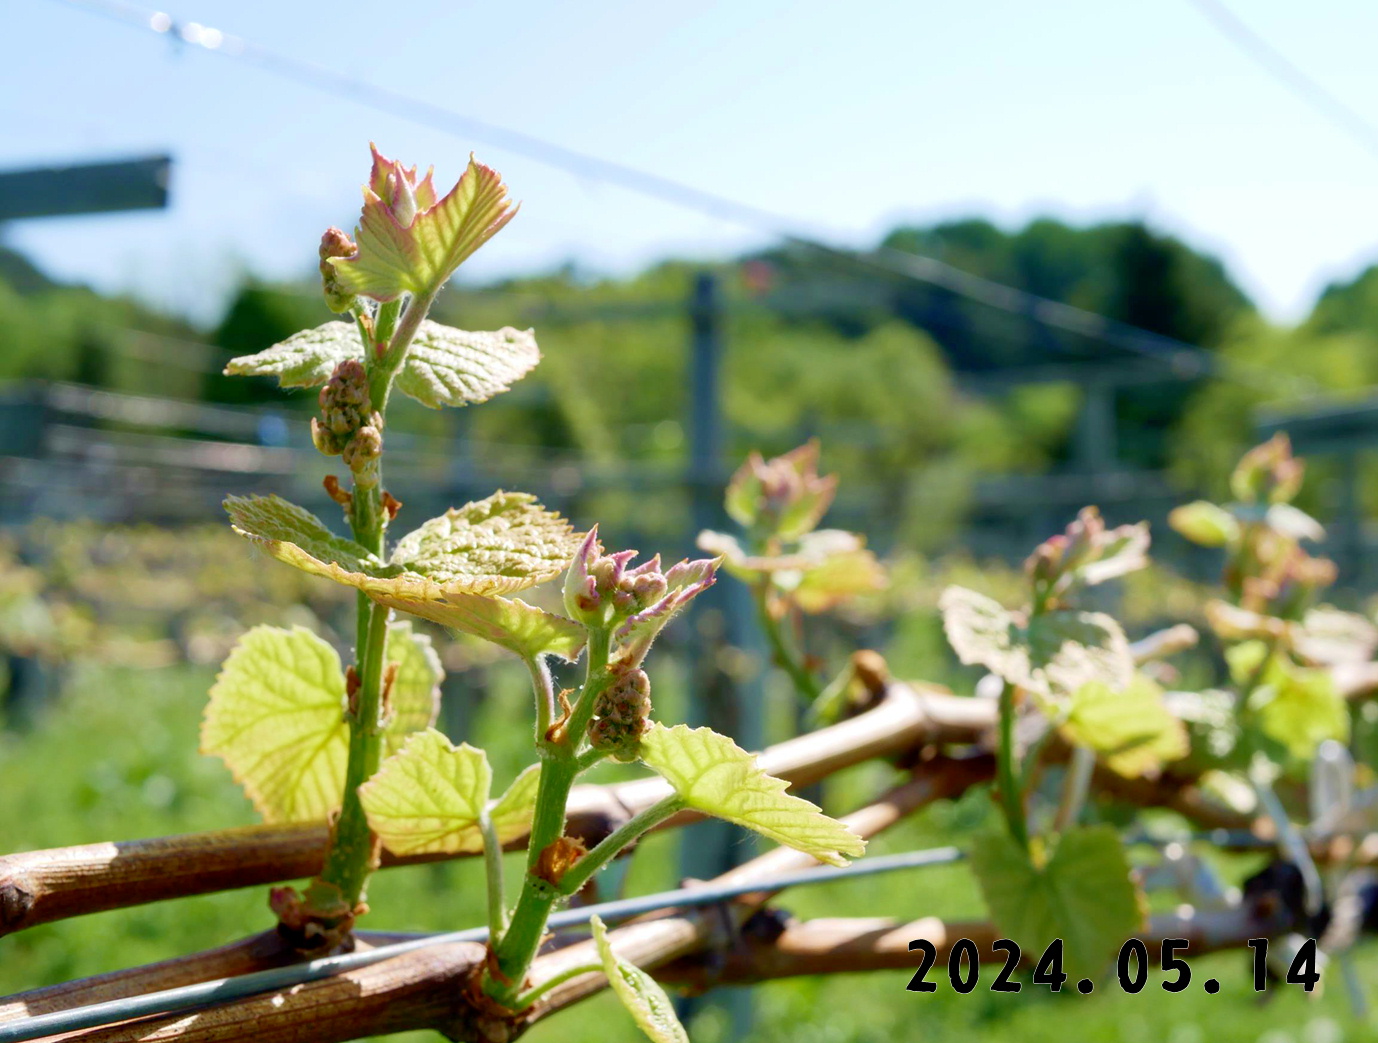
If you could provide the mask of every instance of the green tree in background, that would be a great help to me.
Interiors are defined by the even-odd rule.
[[[289,286],[278,287],[251,280],[242,285],[230,303],[222,320],[210,336],[214,345],[222,349],[224,360],[257,352],[266,346],[280,342],[301,329],[313,327],[331,319],[331,315],[322,303],[318,292],[305,293],[302,288]],[[267,403],[282,404],[286,399],[270,380],[246,380],[224,376],[217,368],[207,374],[202,396],[205,401],[237,405]]]

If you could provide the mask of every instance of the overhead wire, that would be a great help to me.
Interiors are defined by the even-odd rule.
[[[885,246],[869,251],[841,248],[799,231],[804,223],[773,211],[649,171],[572,148],[517,130],[463,114],[428,100],[388,88],[309,61],[279,53],[247,39],[194,21],[178,22],[168,13],[121,0],[58,0],[68,6],[108,17],[260,68],[275,75],[444,132],[459,134],[591,181],[600,182],[778,238],[791,245],[837,258],[881,273],[934,286],[983,305],[1025,317],[1035,323],[1083,337],[1162,363],[1169,376],[1186,380],[1207,373],[1268,391],[1278,388],[1277,374],[1234,362],[1227,364],[1201,347],[971,273],[940,260]]]
[[[1220,0],[1188,0],[1233,46],[1287,88],[1291,93],[1344,131],[1370,153],[1378,157],[1378,126],[1328,89],[1245,22]]]

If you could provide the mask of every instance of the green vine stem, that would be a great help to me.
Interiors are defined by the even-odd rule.
[[[1016,761],[1014,730],[1016,711],[1015,699],[1016,689],[1011,683],[1005,681],[999,699],[999,739],[997,753],[997,783],[1003,811],[1011,834],[1021,848],[1028,849],[1029,843],[1023,798],[1023,789],[1019,783]]]
[[[772,654],[772,661],[789,676],[799,696],[809,705],[813,705],[823,692],[816,677],[792,651],[777,619],[771,611],[769,601],[769,578],[758,584],[755,589],[755,601],[760,624],[767,638]]]
[[[1096,753],[1088,747],[1075,745],[1067,770],[1059,804],[1054,821],[1054,831],[1061,833],[1075,826],[1081,815],[1089,790],[1096,763]]]
[[[381,758],[382,679],[390,611],[369,601],[367,608],[360,606],[367,619],[364,641],[361,645],[360,685],[357,702],[348,715],[349,745],[344,796],[339,819],[332,833],[320,880],[339,889],[341,898],[349,911],[357,906],[374,865],[373,836],[356,790],[377,771]]]
[[[520,1011],[528,1009],[539,999],[558,986],[572,979],[595,973],[600,974],[605,973],[602,962],[573,965],[555,974],[521,995],[517,1001],[516,1009]]]
[[[508,925],[503,870],[503,848],[488,808],[484,808],[480,815],[479,823],[483,839],[483,853],[485,864],[489,935],[490,945],[499,945]]]
[[[436,297],[437,289],[411,299],[401,317],[396,322],[395,332],[388,341],[379,340],[375,343],[387,345],[383,351],[370,362],[369,371],[370,391],[374,409],[381,414],[385,414],[393,382],[411,344]],[[383,303],[379,310],[380,318],[389,306]]]
[[[544,744],[546,735],[554,719],[555,701],[553,682],[547,660],[544,656],[527,657],[525,661],[531,675],[533,690],[535,697],[535,740],[538,748]]]
[[[486,991],[497,1003],[514,1010],[527,973],[539,947],[551,909],[561,896],[556,887],[536,874],[542,853],[564,835],[566,807],[570,790],[581,769],[579,747],[599,696],[609,683],[608,662],[611,635],[606,628],[593,628],[589,630],[585,683],[565,722],[556,722],[541,738],[539,749],[542,758],[535,809],[528,844],[527,870],[511,921],[500,942],[495,947],[496,973],[490,971],[485,983]],[[538,706],[543,695],[537,691]]]
[[[561,879],[558,890],[566,896],[575,894],[598,872],[624,849],[638,838],[685,808],[684,799],[675,793],[638,813],[605,838],[575,864]]]
[[[348,710],[349,742],[345,788],[340,814],[332,833],[319,881],[337,889],[346,910],[354,910],[361,902],[367,882],[376,865],[374,840],[357,789],[377,772],[381,759],[385,693],[384,675],[391,610],[372,601],[361,591],[356,600],[356,655],[357,691],[351,694]],[[367,352],[370,405],[380,415],[385,414],[393,380],[435,296],[433,292],[413,298],[402,311],[400,300],[381,304],[374,318],[372,351]],[[354,540],[380,558],[385,558],[387,518],[383,503],[381,456],[363,482],[357,473],[352,484],[349,518]]]

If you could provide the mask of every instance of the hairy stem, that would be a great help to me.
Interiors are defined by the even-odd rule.
[[[544,656],[527,657],[525,661],[531,675],[535,702],[536,718],[535,740],[538,748],[544,743],[546,734],[554,720],[555,702],[553,683],[548,663]]]
[[[527,973],[538,950],[550,911],[560,896],[553,885],[535,874],[543,851],[563,835],[568,794],[580,770],[579,747],[598,696],[608,683],[609,632],[605,629],[590,630],[584,686],[567,722],[541,743],[542,762],[535,808],[528,846],[527,871],[512,919],[501,941],[494,948],[497,973],[490,972],[484,984],[489,995],[500,1004],[514,1010]]]
[[[516,1009],[525,1010],[531,1007],[539,998],[558,986],[575,978],[594,973],[604,974],[604,965],[600,962],[591,962],[572,966],[561,971],[546,979],[519,996]]]
[[[390,610],[369,601],[360,611],[368,617],[364,626],[364,639],[358,651],[360,685],[349,716],[349,749],[344,796],[339,819],[335,826],[320,879],[338,888],[347,907],[352,909],[359,903],[367,880],[373,869],[373,838],[357,789],[377,771],[381,757],[383,677]]]
[[[489,811],[486,807],[480,815],[480,826],[483,838],[483,854],[485,863],[488,919],[490,944],[498,945],[508,926],[503,869],[503,849]]]
[[[361,901],[368,878],[376,866],[374,838],[357,791],[377,770],[381,760],[385,706],[384,677],[390,610],[359,593],[356,604],[356,668],[358,687],[351,697],[348,711],[349,745],[344,794],[339,819],[335,824],[319,881],[337,888],[346,910],[353,910]],[[392,382],[434,297],[434,293],[411,299],[404,313],[398,301],[382,303],[374,320],[374,342],[366,353],[372,409],[381,415],[385,412]],[[356,473],[352,492],[350,523],[354,540],[380,558],[385,558],[387,518],[383,506],[380,459],[370,471],[366,482]]]
[[[759,621],[770,646],[773,662],[789,676],[799,696],[811,705],[819,698],[822,690],[816,677],[792,651],[778,622],[769,607],[769,581],[765,580],[755,588],[755,599]]]
[[[1062,794],[1054,823],[1054,830],[1064,832],[1074,826],[1080,817],[1089,789],[1096,762],[1096,753],[1088,747],[1076,746],[1073,750],[1065,778]]]
[[[1014,735],[1015,713],[1015,687],[1006,681],[1001,692],[999,702],[999,739],[997,751],[997,786],[1004,814],[1012,836],[1021,847],[1027,849],[1028,837],[1023,800],[1023,791],[1018,781]]]
[[[411,298],[401,316],[396,322],[395,331],[388,341],[380,341],[387,346],[378,357],[372,360],[369,369],[369,379],[373,408],[381,413],[385,413],[393,381],[405,358],[406,353],[435,299],[436,291]],[[397,306],[397,302],[391,302],[380,307],[380,323],[386,309]]]
[[[641,836],[685,808],[684,800],[677,794],[672,794],[635,815],[620,827],[606,837],[572,867],[559,882],[559,890],[565,895],[575,894],[599,871],[618,854]]]

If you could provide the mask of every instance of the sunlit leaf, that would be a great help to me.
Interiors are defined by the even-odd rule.
[[[385,564],[358,543],[332,533],[321,520],[305,509],[276,496],[229,496],[224,502],[235,532],[254,542],[274,558],[309,573],[362,589],[372,581],[400,576],[402,570]]]
[[[1250,610],[1220,599],[1209,599],[1204,606],[1204,613],[1207,621],[1216,635],[1226,642],[1235,642],[1264,637],[1275,639],[1285,638],[1291,628],[1287,621]]]
[[[1073,981],[1083,977],[1097,978],[1125,940],[1144,929],[1144,901],[1132,879],[1123,847],[1113,826],[1097,826],[1064,832],[1047,863],[1037,865],[1003,828],[975,836],[969,850],[970,862],[999,934],[1015,941],[1026,953],[1039,954],[1055,939],[1063,939],[1065,969]]]
[[[1294,633],[1294,649],[1304,659],[1316,665],[1334,665],[1342,663],[1366,663],[1372,660],[1378,648],[1378,629],[1365,617],[1327,605],[1319,605],[1306,612],[1300,628]]]
[[[339,808],[342,801],[348,753],[348,726],[345,720],[345,679],[339,657],[331,646],[305,628],[282,629],[260,625],[243,635],[225,662],[210,695],[201,731],[201,752],[222,757],[264,820],[271,823],[321,820]],[[410,733],[431,726],[438,708],[438,685],[443,673],[428,638],[412,633],[408,624],[391,627],[386,657],[400,666],[392,691],[393,712],[382,731],[386,754],[398,750]]]
[[[352,358],[363,358],[362,342],[357,327],[352,323],[333,321],[316,328],[302,331],[263,351],[231,360],[224,371],[227,375],[275,375],[281,387],[314,387],[326,383],[339,362]]]
[[[1120,526],[1102,533],[1095,559],[1075,569],[1074,574],[1076,582],[1088,586],[1096,585],[1147,567],[1149,560],[1148,555],[1151,539],[1148,523],[1143,522],[1135,524]]]
[[[489,641],[526,658],[552,653],[570,661],[577,659],[588,634],[583,626],[567,618],[544,611],[518,599],[457,593],[433,600],[392,596],[375,592],[371,595],[378,603]]]
[[[1239,523],[1231,513],[1223,508],[1207,501],[1196,501],[1175,508],[1169,513],[1168,522],[1171,527],[1187,539],[1199,545],[1209,547],[1222,547],[1239,539]]]
[[[490,809],[490,818],[501,843],[505,843],[525,836],[529,833],[534,813],[541,767],[537,764],[525,768]]]
[[[226,660],[211,691],[201,730],[201,751],[223,759],[265,822],[278,823],[323,820],[341,804],[348,748],[347,727],[344,720],[345,681],[338,655],[328,644],[305,628],[282,629],[259,625],[242,636]]]
[[[1027,624],[992,599],[965,588],[955,586],[945,589],[939,603],[948,640],[963,663],[985,667],[1008,682],[1044,696],[1068,695],[1087,683],[1098,680],[1119,691],[1133,676],[1133,658],[1122,630],[1112,617],[1099,613],[1062,610],[1042,613]]]
[[[656,1043],[689,1043],[689,1038],[676,1016],[672,1002],[658,983],[646,973],[616,954],[609,940],[606,927],[597,915],[590,918],[593,936],[611,988],[645,1034]]]
[[[318,517],[276,496],[230,497],[224,502],[236,531],[287,564],[361,590],[380,599],[438,600],[450,594],[492,595],[518,591],[552,578],[565,568],[579,541],[563,518],[540,507],[529,494],[498,492],[486,499],[451,510],[407,535],[398,545],[391,563],[384,564],[359,544],[333,534]]]
[[[1185,727],[1168,709],[1161,689],[1143,674],[1137,674],[1128,686],[1118,693],[1102,682],[1091,682],[1078,689],[1071,699],[1069,714],[1059,729],[1070,742],[1093,749],[1109,768],[1121,775],[1133,777],[1154,773],[1164,764],[1184,757],[1189,751]]]
[[[373,777],[359,788],[359,795],[371,827],[387,849],[397,855],[476,852],[484,847],[478,819],[487,801],[491,784],[491,771],[485,753],[466,744],[454,747],[444,735],[432,728],[412,735],[397,754],[387,759]]]
[[[841,823],[826,816],[812,803],[786,793],[788,783],[760,771],[753,755],[741,749],[733,741],[706,728],[691,729],[684,724],[669,728],[655,723],[641,740],[640,756],[645,763],[668,780],[687,805],[705,813],[742,825],[778,842],[833,865],[847,865],[846,856],[858,857],[864,853],[865,842]]]
[[[579,546],[580,538],[563,517],[540,506],[531,494],[498,492],[484,499],[447,511],[402,538],[393,554],[392,564],[429,579],[445,594],[462,593],[484,595],[513,593],[550,579],[563,572]]]
[[[510,389],[510,384],[527,374],[541,359],[533,332],[506,327],[494,332],[467,332],[425,319],[413,340],[396,380],[397,389],[428,407],[459,406],[480,403]]]
[[[1348,741],[1350,730],[1348,707],[1336,687],[1331,673],[1328,669],[1300,667],[1283,651],[1270,652],[1263,641],[1250,641],[1227,649],[1226,658],[1235,683],[1245,689],[1253,688],[1248,705],[1255,708],[1259,724],[1264,734],[1285,746],[1291,755],[1301,760],[1310,760],[1320,743],[1328,739]]]
[[[396,753],[411,733],[432,727],[439,711],[440,685],[444,678],[443,668],[429,636],[414,632],[410,623],[402,622],[391,625],[387,646],[387,661],[397,664],[397,672],[390,691],[390,715],[384,735],[385,754]]]
[[[855,598],[883,590],[887,583],[886,572],[872,552],[865,548],[833,554],[817,565],[801,571],[797,582],[789,592],[794,603],[804,612],[816,614],[828,611]]]
[[[1170,710],[1182,723],[1189,737],[1189,752],[1186,759],[1189,769],[1214,768],[1229,763],[1240,753],[1240,724],[1236,708],[1237,700],[1233,693],[1219,689],[1208,689],[1200,692],[1170,691],[1164,697]]]
[[[368,193],[355,238],[358,244],[358,256],[334,260],[340,285],[348,291],[387,301],[406,293],[425,296],[438,290],[457,267],[508,222],[516,213],[498,172],[471,159],[467,169],[450,193],[429,208],[420,210],[408,224],[398,220],[394,207]],[[429,200],[417,195],[418,209]]]
[[[824,529],[807,533],[778,555],[751,554],[735,536],[710,530],[701,531],[697,539],[698,548],[724,559],[724,566],[731,573],[750,582],[763,575],[789,571],[802,572],[821,566],[832,558],[862,552],[866,541],[858,534],[836,529]]]

